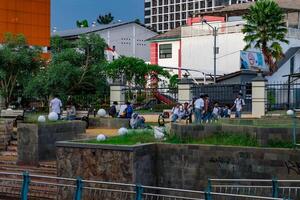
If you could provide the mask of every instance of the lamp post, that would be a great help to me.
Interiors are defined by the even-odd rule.
[[[217,55],[219,52],[218,53],[217,42],[217,36],[219,28],[219,27],[212,26],[212,25],[207,22],[207,20],[203,19],[202,22],[203,23],[207,24],[213,31],[214,43],[213,52],[214,68],[214,73],[213,80],[214,78],[214,83],[216,83],[216,76],[217,60]],[[228,26],[222,27],[220,28],[224,28],[240,26],[242,24],[237,24],[234,26]]]
[[[293,143],[294,149],[297,145],[296,138],[296,119],[297,121],[296,116],[296,112],[293,110],[288,110],[287,113],[288,116],[291,116],[293,122],[291,123],[293,123],[292,127],[292,131]]]

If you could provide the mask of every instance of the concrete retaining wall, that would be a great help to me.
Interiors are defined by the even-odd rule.
[[[212,135],[217,132],[222,132],[236,134],[248,134],[257,139],[259,145],[267,146],[270,141],[273,140],[288,141],[292,142],[292,128],[271,128],[259,127],[242,125],[220,124],[222,125],[210,124],[201,125],[197,124],[186,124],[172,123],[170,132],[181,138],[192,138],[201,139]],[[297,130],[298,134],[300,131],[300,127]]]
[[[56,123],[42,123],[36,124],[22,123],[18,124],[18,164],[34,165],[38,165],[39,161],[44,160],[52,160],[56,158],[55,143],[59,141],[71,140],[80,138],[85,132],[85,122],[79,121],[62,122],[60,121]]]
[[[57,144],[57,164],[58,176],[67,177],[75,177],[80,176],[86,179],[105,181],[132,183],[140,183],[145,185],[149,185],[200,190],[205,188],[207,183],[207,178],[246,178],[269,179],[276,177],[280,179],[300,179],[300,150],[257,148],[232,147],[205,145],[188,145],[158,144],[140,145],[128,147],[103,145],[78,144],[70,142],[61,142]]]
[[[7,145],[8,147],[9,143],[11,140],[13,132],[13,120],[2,120],[4,121],[0,121],[0,151],[3,151],[7,150]]]
[[[89,128],[110,128],[114,129],[123,128],[121,127],[129,128],[129,119],[117,118],[111,118],[109,117],[105,118],[101,118],[97,117],[98,118],[90,118],[89,121]]]

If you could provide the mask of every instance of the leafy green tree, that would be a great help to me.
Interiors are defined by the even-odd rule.
[[[8,32],[5,36],[4,42],[0,47],[0,90],[1,94],[4,98],[6,107],[11,103],[14,92],[17,85],[22,86],[25,81],[30,76],[43,65],[43,61],[41,58],[41,49],[37,47],[30,47],[27,43],[25,37],[22,35],[14,35]]]
[[[130,57],[122,57],[110,63],[106,66],[106,72],[109,77],[115,80],[118,79],[122,79],[130,85],[134,85],[144,88],[148,80],[144,77],[152,77],[157,78],[160,76],[166,77],[170,77],[169,73],[166,71],[161,67],[160,66],[147,64],[141,59]]]
[[[104,67],[106,63],[105,58],[104,51],[107,45],[103,39],[97,34],[82,35],[79,40],[72,43],[56,37],[52,39],[51,43],[53,44],[52,49],[52,59],[48,67],[42,70],[28,82],[26,89],[26,94],[29,96],[33,96],[37,98],[41,98],[45,101],[48,101],[50,95],[54,94],[58,94],[63,97],[70,95],[80,95],[99,94],[107,89],[106,77],[104,73]]]
[[[113,17],[111,13],[110,13],[103,15],[99,15],[97,19],[97,22],[102,25],[109,24],[114,20],[114,15]]]
[[[85,19],[81,21],[79,20],[76,21],[76,26],[79,28],[84,28],[89,27],[89,24],[87,20]]]
[[[284,19],[284,14],[282,10],[274,0],[258,0],[255,4],[251,5],[249,14],[248,14],[243,17],[246,23],[242,31],[245,35],[244,40],[247,44],[244,49],[246,50],[253,47],[261,50],[264,56],[266,62],[269,66],[271,73],[276,71],[276,62],[281,59],[283,55],[282,48],[280,43],[289,43],[286,39],[287,28]]]

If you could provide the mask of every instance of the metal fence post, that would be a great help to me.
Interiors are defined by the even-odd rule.
[[[142,185],[138,184],[136,186],[136,196],[135,200],[142,200],[143,189]]]
[[[82,195],[82,192],[83,184],[82,180],[79,176],[76,181],[76,187],[75,200],[80,200]]]
[[[29,174],[28,172],[24,172],[23,175],[23,181],[22,185],[21,198],[23,200],[27,200],[28,198],[29,189],[30,179]]]
[[[211,181],[212,180],[208,179],[208,183],[207,188],[205,192],[205,200],[212,200],[211,193],[212,188],[211,183]]]
[[[277,198],[278,198],[278,188],[279,190],[278,186],[278,182],[276,178],[273,178],[272,181],[272,197]]]

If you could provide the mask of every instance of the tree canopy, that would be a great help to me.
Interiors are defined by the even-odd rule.
[[[119,59],[115,60],[107,65],[105,70],[108,76],[109,77],[115,80],[118,79],[122,79],[129,84],[141,87],[145,87],[147,83],[147,78],[145,77],[154,78],[159,78],[159,76],[170,78],[170,74],[161,67],[160,66],[147,64],[141,59],[130,57],[120,57]]]
[[[72,43],[58,37],[51,38],[52,52],[52,59],[48,66],[37,73],[27,85],[25,94],[39,98],[43,98],[46,102],[50,95],[57,94],[61,96],[82,94],[80,95],[95,94],[99,94],[107,89],[106,77],[104,71],[104,67],[106,63],[105,58],[104,51],[107,45],[103,39],[98,34],[82,35],[80,39]]]
[[[10,33],[6,33],[4,38],[4,42],[0,46],[0,90],[1,94],[5,99],[5,103],[7,107],[11,103],[14,92],[17,85],[22,86],[34,72],[38,70],[44,63],[41,57],[42,52],[40,48],[36,47],[31,47],[28,45],[24,35],[14,35]]]
[[[114,20],[114,15],[113,17],[111,13],[110,13],[103,15],[99,15],[97,19],[97,22],[102,25],[109,24]]]
[[[247,44],[245,47],[245,50],[252,48],[256,48],[261,50],[264,56],[267,65],[269,65],[271,73],[276,71],[276,62],[281,59],[283,55],[282,48],[280,43],[288,43],[288,41],[285,36],[286,36],[287,30],[286,25],[284,19],[284,14],[282,10],[274,0],[258,0],[255,4],[251,5],[249,14],[248,14],[243,17],[246,23],[242,31],[245,35],[244,40]]]
[[[84,20],[80,20],[82,21],[78,20],[76,22],[76,26],[79,28],[84,28],[89,27],[89,24],[87,20],[85,18]]]

